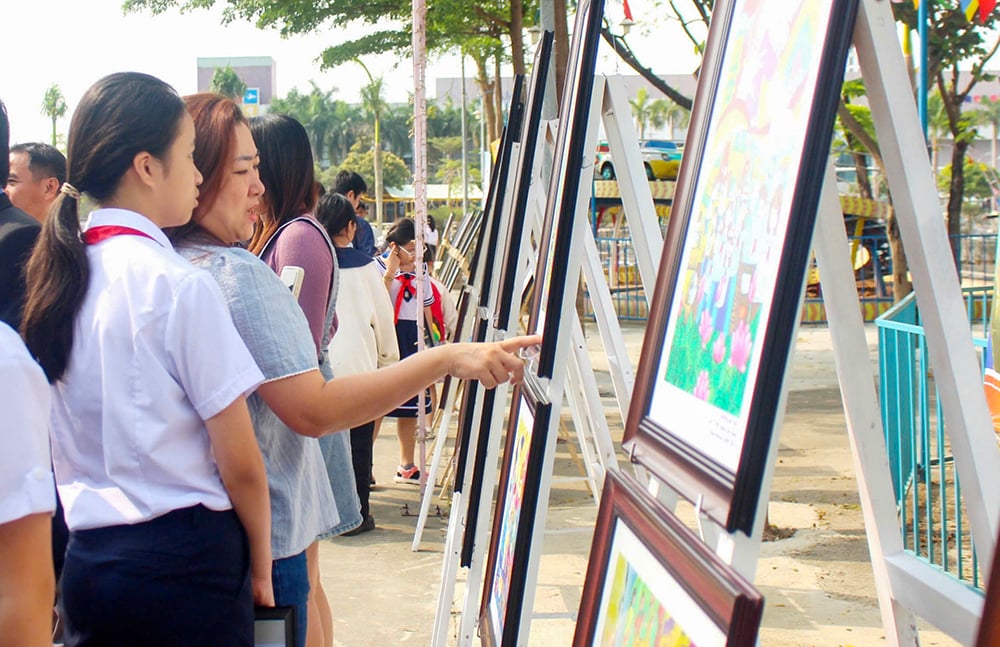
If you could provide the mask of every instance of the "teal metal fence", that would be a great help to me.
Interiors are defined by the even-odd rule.
[[[903,534],[904,549],[967,584],[982,589],[978,563],[972,542],[959,481],[945,431],[946,420],[939,401],[932,368],[929,364],[926,338],[915,299],[912,293],[876,320],[879,343],[879,386],[881,413],[893,486]],[[986,340],[993,294],[992,285],[963,288],[967,313],[981,366],[985,356]]]

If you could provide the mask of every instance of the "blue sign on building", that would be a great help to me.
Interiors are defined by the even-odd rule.
[[[259,104],[259,88],[247,88],[244,93],[242,103],[246,105],[254,105]]]

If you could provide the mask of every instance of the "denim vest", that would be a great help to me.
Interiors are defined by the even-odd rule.
[[[296,301],[274,272],[252,254],[242,249],[224,247],[192,239],[180,243],[177,251],[195,265],[210,272],[221,287],[235,325],[267,382],[303,373],[316,368],[315,350],[306,320]],[[272,518],[272,553],[275,560],[299,554],[320,536],[342,525],[326,473],[322,452],[316,439],[299,435],[283,423],[258,394],[254,393],[247,399],[256,437],[263,456],[268,480]]]
[[[323,534],[321,538],[339,535],[359,526],[363,520],[360,515],[360,504],[353,469],[350,436],[346,431],[324,435],[319,442],[341,523],[327,533]],[[301,216],[285,223],[268,239],[261,250],[260,257],[264,258],[285,227],[294,222],[301,220],[308,222],[320,232],[329,246],[333,262],[333,273],[323,329],[323,336],[318,359],[320,371],[327,380],[334,378],[328,359],[328,346],[331,336],[330,332],[335,314],[340,272],[334,248],[325,229],[314,218]]]

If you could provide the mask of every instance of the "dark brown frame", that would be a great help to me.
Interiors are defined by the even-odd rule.
[[[677,421],[662,425],[650,417],[651,401],[662,370],[660,364],[674,300],[684,299],[678,288],[700,172],[721,166],[725,160],[706,158],[705,146],[721,81],[732,83],[749,73],[742,68],[731,78],[721,79],[726,55],[742,60],[759,55],[730,48],[730,32],[735,11],[750,11],[741,7],[743,0],[719,0],[714,11],[686,147],[673,204],[623,442],[632,461],[643,465],[686,499],[699,504],[703,512],[730,532],[738,530],[750,534],[758,505],[787,362],[797,318],[820,193],[828,158],[836,108],[857,8],[857,0],[835,0],[815,6],[829,7],[830,15],[825,38],[814,44],[821,56],[797,176],[782,178],[778,164],[777,181],[785,180],[793,188],[789,211],[780,214],[787,224],[780,252],[766,325],[756,332],[760,352],[755,381],[744,385],[750,402],[735,471],[685,440],[690,435],[709,431],[703,420],[683,428]],[[761,0],[757,4],[771,2],[784,4],[783,0]],[[768,160],[759,158],[754,164],[768,164]]]
[[[661,504],[641,489],[639,485],[615,469],[606,478],[586,575],[573,643],[574,647],[586,647],[595,644],[601,603],[614,535],[620,523],[626,525],[654,556],[663,570],[670,575],[726,636],[726,647],[754,647],[763,613],[763,597],[756,589],[717,556],[689,529]],[[649,582],[655,576],[651,574],[645,578]]]
[[[990,574],[988,579],[985,599],[981,617],[976,647],[994,647],[1000,644],[1000,561],[995,551]]]

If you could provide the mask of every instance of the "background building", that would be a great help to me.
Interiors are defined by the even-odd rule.
[[[230,66],[246,85],[248,90],[243,102],[244,113],[249,117],[266,112],[270,105],[274,96],[276,84],[276,68],[274,60],[267,55],[257,57],[198,57],[197,62],[197,87],[199,92],[209,91],[214,73],[218,69]]]

